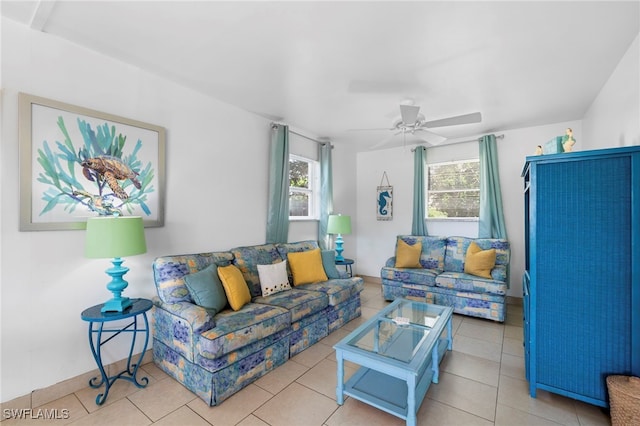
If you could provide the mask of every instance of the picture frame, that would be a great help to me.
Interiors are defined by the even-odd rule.
[[[393,186],[377,186],[376,207],[376,217],[378,221],[389,221],[393,219]]]
[[[19,93],[20,191],[20,231],[40,231],[85,229],[87,218],[102,215],[142,216],[145,227],[159,227],[164,225],[165,159],[166,131],[162,127],[25,93]]]

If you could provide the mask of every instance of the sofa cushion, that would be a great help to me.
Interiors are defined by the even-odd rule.
[[[308,251],[319,248],[318,242],[314,240],[306,240],[304,241],[295,242],[287,243],[276,243],[275,245],[282,258],[285,259],[287,258],[287,254],[293,252],[297,252]]]
[[[234,265],[229,265],[222,267],[218,267],[218,273],[225,291],[229,304],[234,311],[237,311],[252,300],[249,290],[240,270]]]
[[[229,264],[233,259],[233,255],[229,252],[215,252],[209,253],[169,256],[165,256],[156,258],[153,263],[154,282],[157,289],[158,296],[164,303],[193,302],[185,283],[184,278],[185,275],[198,272],[213,264],[221,266]]]
[[[213,359],[258,341],[290,327],[291,321],[291,313],[285,309],[275,306],[253,303],[249,303],[237,311],[227,309],[217,314],[215,327],[202,333],[197,337],[196,350],[203,357]]]
[[[466,292],[481,293],[485,293],[497,295],[505,295],[507,290],[507,282],[488,279],[460,272],[443,272],[435,278],[436,287],[447,288]]]
[[[464,272],[468,274],[479,276],[484,278],[491,279],[491,271],[495,265],[496,253],[495,249],[482,250],[475,242],[471,242],[468,247],[467,252],[465,257]]]
[[[259,245],[242,247],[238,247],[230,250],[234,257],[233,262],[241,272],[249,288],[252,297],[260,296],[262,292],[260,284],[259,275],[257,265],[264,265],[277,263],[283,260],[274,244],[265,244]]]
[[[286,243],[277,243],[275,244],[278,251],[283,259],[288,259],[288,253],[295,253],[299,252],[308,251],[319,248],[318,242],[314,240],[305,240],[305,241]],[[290,282],[293,286],[293,279],[289,262],[287,266],[287,271],[289,276]]]
[[[252,300],[256,303],[278,306],[288,310],[291,314],[291,321],[296,322],[308,316],[321,311],[328,306],[328,296],[321,292],[301,290],[297,287],[288,291],[282,292],[263,297],[257,297]]]
[[[420,269],[398,268],[390,266],[381,267],[381,278],[383,279],[405,283],[414,284],[420,286],[435,286],[435,279],[440,271],[431,269]]]
[[[258,270],[262,294],[263,298],[272,294],[291,289],[287,273],[287,261],[283,260],[282,262],[266,265],[257,265]]]
[[[211,311],[211,316],[224,309],[228,302],[225,291],[218,275],[216,265],[210,265],[201,271],[191,274],[185,275],[185,283],[194,302],[198,305]]]
[[[396,248],[394,253],[397,252],[398,243],[399,239],[409,245],[413,245],[417,242],[420,242],[422,246],[420,257],[420,266],[425,269],[444,270],[445,250],[446,237],[424,236],[399,235],[396,240]]]
[[[422,248],[422,243],[418,240],[411,245],[407,243],[402,239],[398,239],[396,245],[395,268],[421,268],[420,259]]]
[[[322,282],[306,284],[297,286],[296,289],[306,290],[316,292],[320,292],[326,294],[328,298],[328,304],[331,306],[336,306],[344,302],[364,289],[364,280],[360,277],[354,277],[352,278],[338,279]]]
[[[482,250],[496,249],[496,265],[491,274],[494,280],[506,281],[506,266],[508,265],[510,253],[508,241],[503,239],[474,238],[462,237],[448,237],[446,243],[446,250],[444,266],[444,270],[450,272],[464,272],[464,264],[466,253],[471,242],[475,242]]]
[[[297,253],[291,252],[286,255],[288,259],[293,278],[293,282],[294,286],[317,282],[327,281],[328,279],[323,266],[320,248]]]

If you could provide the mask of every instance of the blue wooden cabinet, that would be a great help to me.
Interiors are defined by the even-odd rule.
[[[523,171],[525,218],[525,271],[523,280],[524,342],[526,377],[529,382],[530,396],[535,397],[538,388],[601,406],[608,406],[606,376],[615,374],[640,376],[640,146],[527,157]]]

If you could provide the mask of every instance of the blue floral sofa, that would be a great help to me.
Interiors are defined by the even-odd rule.
[[[381,269],[381,280],[383,297],[388,301],[400,297],[409,298],[452,307],[456,313],[504,322],[506,314],[506,292],[508,288],[508,267],[510,259],[510,250],[509,241],[502,239],[484,239],[478,238],[399,235],[396,241],[401,240],[410,245],[420,242],[422,246],[419,260],[421,268],[396,268],[396,256],[389,258]],[[495,264],[490,273],[491,279],[465,273],[465,257],[469,246],[473,241],[483,250],[495,249]]]
[[[295,286],[288,290],[262,297],[257,265],[273,264],[286,260],[288,252],[299,252],[319,248],[316,240],[291,243],[259,245],[235,248],[228,251],[158,257],[153,262],[154,279],[158,295],[154,300],[152,319],[153,357],[155,364],[213,407],[298,353],[312,345],[349,321],[361,315],[360,293],[365,286],[361,277],[348,277],[334,268],[334,278],[327,281]],[[224,266],[232,263],[241,271],[251,294],[251,301],[237,311],[227,308],[212,316],[209,311],[194,303],[185,282],[185,276],[203,270],[213,264]],[[293,282],[288,264],[289,282]]]

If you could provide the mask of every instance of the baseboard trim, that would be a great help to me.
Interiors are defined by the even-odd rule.
[[[376,277],[363,275],[358,275],[366,281],[371,283],[380,284],[381,286],[381,279],[380,277]]]

